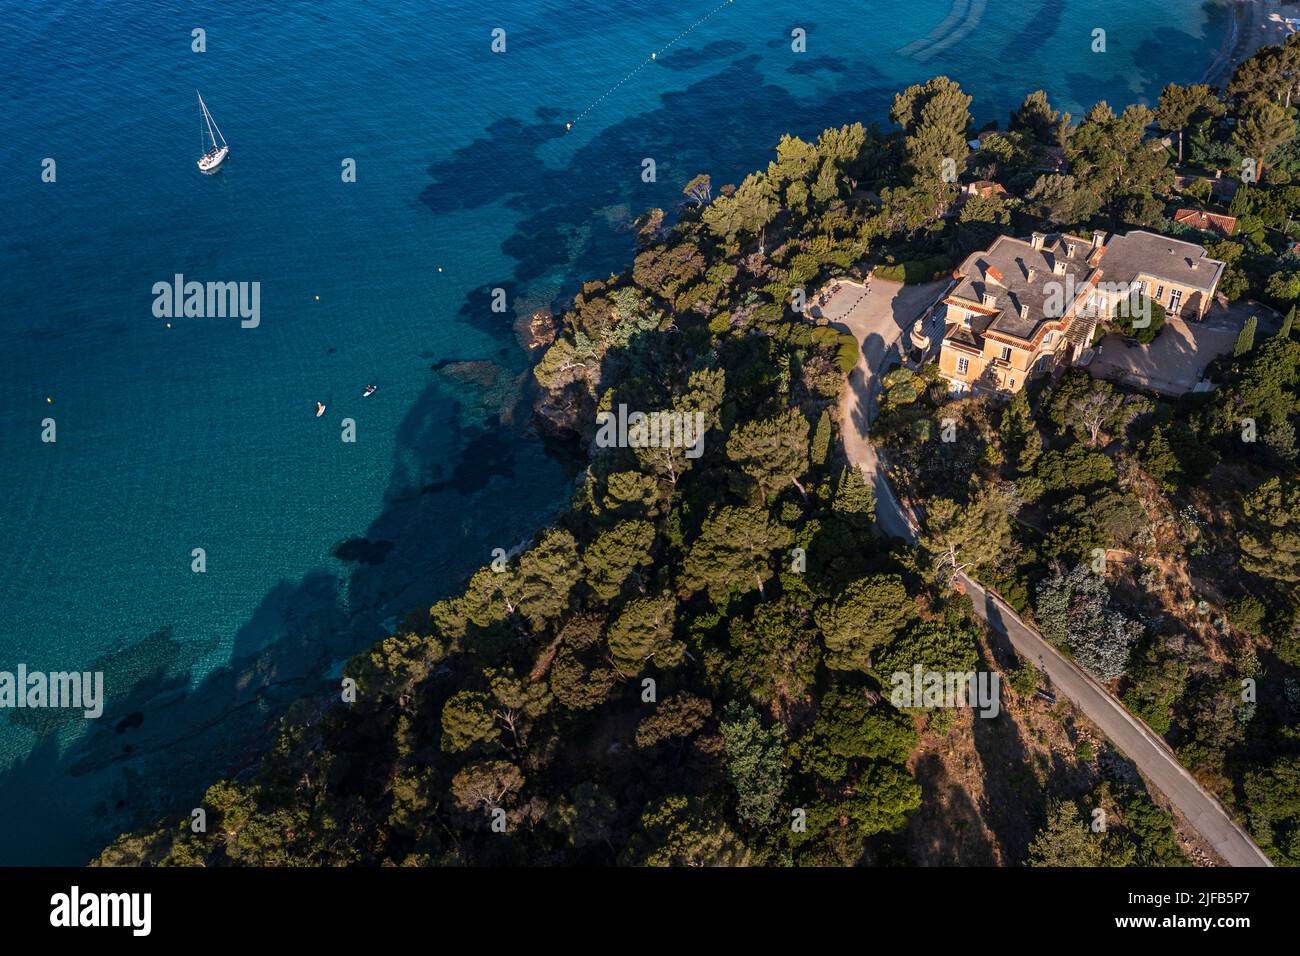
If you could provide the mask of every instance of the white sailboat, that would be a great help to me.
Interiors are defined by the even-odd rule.
[[[196,91],[212,148],[207,149],[197,163],[201,172],[206,173],[214,172],[228,156],[229,150],[225,140],[201,97]]]

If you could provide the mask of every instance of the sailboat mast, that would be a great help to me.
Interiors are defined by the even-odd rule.
[[[220,132],[218,128],[214,134],[215,123],[200,94],[196,91],[204,118],[207,125],[209,134],[214,149],[217,148],[217,141],[216,137]],[[222,140],[224,145],[224,136]]]
[[[226,142],[219,128],[216,124],[214,119],[211,116],[210,112],[208,112],[208,117],[216,131],[216,135],[220,138],[222,147],[226,145]]]

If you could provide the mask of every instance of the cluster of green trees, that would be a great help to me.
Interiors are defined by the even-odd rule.
[[[1082,801],[1059,800],[1048,810],[1048,820],[1030,845],[1028,865],[1041,867],[1162,866],[1185,866],[1189,864],[1176,839],[1172,816],[1152,803],[1138,784],[1112,773],[1095,791]]]
[[[1210,396],[1189,396],[1176,403],[1162,402],[1135,427],[1139,465],[1175,503],[1194,500],[1206,485],[1229,490],[1216,496],[1212,507],[1189,512],[1198,528],[1196,550],[1185,557],[1193,574],[1223,595],[1228,664],[1211,661],[1190,637],[1163,627],[1136,647],[1124,693],[1127,705],[1173,742],[1181,758],[1238,810],[1257,840],[1277,861],[1300,865],[1300,794],[1293,768],[1300,751],[1300,491],[1294,430],[1300,414],[1300,342],[1295,339],[1293,309],[1279,330],[1259,341],[1254,328],[1217,372],[1222,385]]]
[[[1300,486],[1294,431],[1300,416],[1300,346],[1292,310],[1277,331],[1265,335],[1257,325],[1218,369],[1219,389],[1173,401],[1142,396],[1073,370],[1049,388],[1039,381],[1006,402],[975,398],[951,403],[941,389],[914,388],[909,402],[885,401],[878,431],[888,440],[897,476],[926,504],[925,538],[945,574],[960,569],[996,589],[1098,678],[1115,682],[1128,707],[1170,740],[1183,760],[1249,823],[1258,841],[1281,862],[1300,863],[1300,799],[1295,769],[1300,747]],[[1204,602],[1171,618],[1161,604],[1168,561],[1177,562],[1206,593],[1219,595],[1220,610]],[[1171,555],[1161,551],[1171,519],[1187,526],[1185,552]],[[1216,651],[1211,654],[1194,621],[1217,621]],[[1079,829],[1072,819],[1057,827],[1068,835]],[[1102,840],[1088,840],[1089,854],[1101,853]],[[1222,489],[1207,507],[1205,487]]]
[[[1199,205],[1238,217],[1236,235],[1220,239],[1203,234],[1210,255],[1229,264],[1219,290],[1232,299],[1248,296],[1266,298],[1285,309],[1300,295],[1300,262],[1289,252],[1291,244],[1300,237],[1300,183],[1300,144],[1297,140],[1296,111],[1292,101],[1300,43],[1292,36],[1284,44],[1265,47],[1239,65],[1225,91],[1201,85],[1166,87],[1155,114],[1159,127],[1176,136],[1178,161],[1187,160],[1187,172],[1200,175],[1184,188],[1184,204]],[[1221,176],[1231,183],[1240,183],[1228,205],[1216,205],[1214,178]],[[1170,231],[1177,232],[1183,228],[1170,224]]]
[[[1130,428],[1151,412],[1153,403],[1076,370],[1043,395],[1024,390],[1005,403],[984,399],[949,401],[942,390],[926,390],[924,399],[904,406],[887,404],[879,432],[891,446],[898,475],[925,501],[924,539],[945,575],[961,570],[999,590],[1020,612],[1035,614],[1045,633],[1103,680],[1119,677],[1136,634],[1134,621],[1110,605],[1108,586],[1094,569],[1100,553],[1131,548],[1146,532],[1147,518],[1140,502],[1120,480],[1120,471],[1133,456]]]

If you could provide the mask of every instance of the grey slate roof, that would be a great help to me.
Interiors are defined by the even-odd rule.
[[[1138,229],[1123,236],[1113,235],[1100,262],[1104,281],[1108,283],[1131,283],[1142,273],[1200,290],[1207,294],[1213,289],[1226,266],[1223,262],[1209,258],[1201,246]]]
[[[1044,323],[1062,318],[1059,314],[1045,315],[1047,304],[1068,306],[1085,288],[1086,280],[1100,268],[1100,281],[1105,284],[1131,284],[1142,274],[1197,289],[1183,304],[1184,309],[1199,308],[1199,299],[1210,294],[1226,265],[1207,256],[1202,246],[1140,230],[1123,235],[1111,234],[1099,250],[1090,239],[1069,235],[1045,235],[1042,249],[1035,249],[1032,242],[1003,235],[988,250],[971,254],[957,270],[958,283],[949,295],[976,303],[997,313],[990,316],[972,316],[970,331],[949,325],[947,338],[979,346],[985,333],[991,331],[1030,342]],[[986,294],[992,296],[991,304],[984,306]],[[1056,274],[1057,264],[1063,265],[1063,274]]]
[[[1067,276],[1074,277],[1073,295],[1082,292],[1084,281],[1092,270],[1088,260],[1094,249],[1090,240],[1075,236],[1049,236],[1041,250],[1035,250],[1030,242],[1004,236],[998,238],[989,250],[972,254],[959,266],[960,281],[950,295],[983,304],[986,293],[993,296],[992,308],[999,312],[986,322],[974,318],[972,327],[978,335],[990,330],[1028,340],[1033,338],[1042,323],[1061,318],[1057,315],[1045,316],[1044,311],[1050,297],[1061,300],[1060,285],[1069,283]],[[1056,263],[1064,263],[1064,275],[1055,274]],[[1021,317],[1021,306],[1028,306],[1028,317]],[[991,269],[1001,276],[1000,284]]]

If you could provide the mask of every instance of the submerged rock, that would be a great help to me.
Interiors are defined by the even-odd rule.
[[[450,379],[464,385],[471,386],[479,390],[478,418],[495,418],[505,425],[513,421],[515,407],[523,396],[523,387],[528,376],[527,372],[516,375],[492,360],[482,359],[450,359],[435,363],[431,368]]]
[[[442,365],[438,370],[444,375],[457,381],[467,384],[476,385],[482,388],[490,388],[497,384],[501,371],[498,365],[490,360],[456,360]]]

